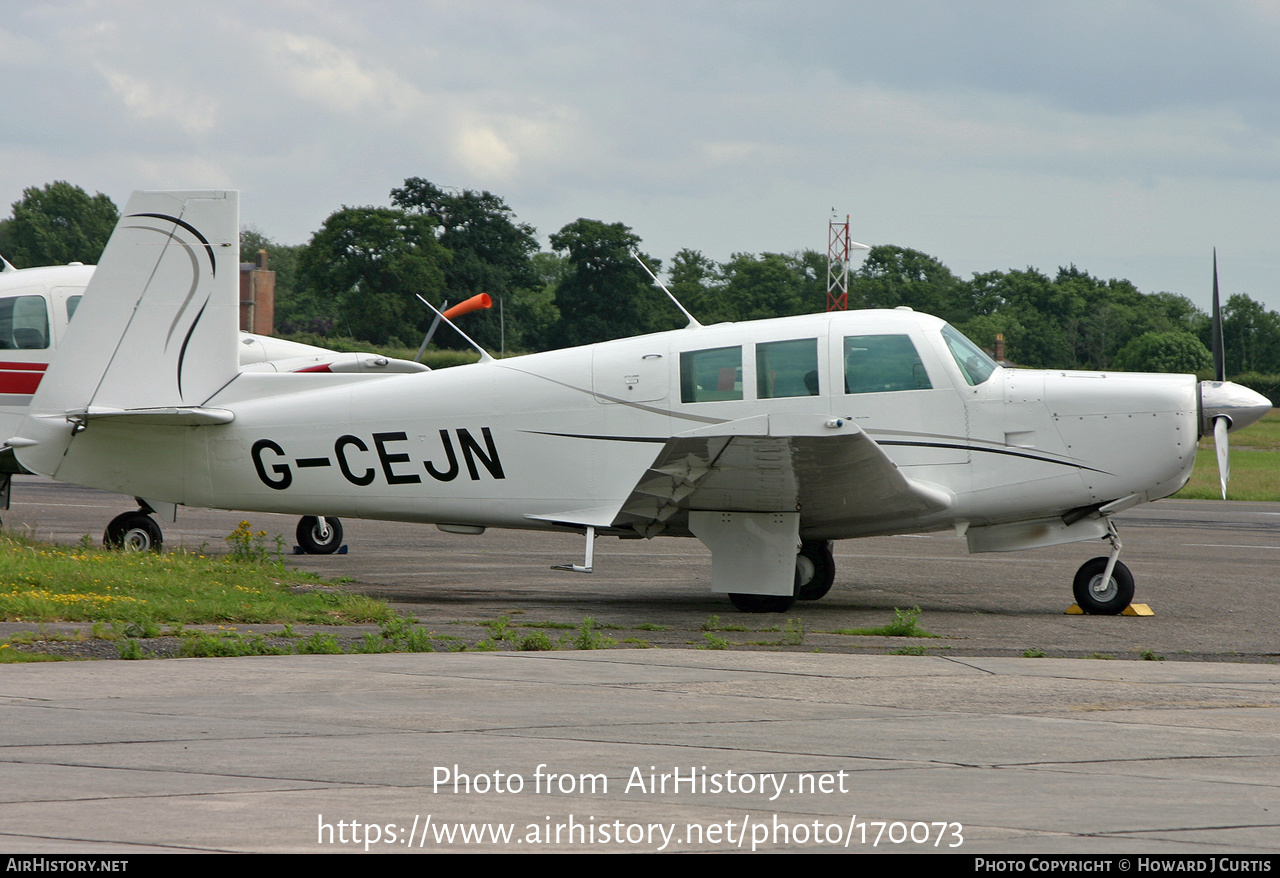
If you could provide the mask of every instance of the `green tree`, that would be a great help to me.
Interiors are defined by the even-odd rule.
[[[682,317],[661,291],[655,288],[642,267],[636,263],[631,254],[641,241],[625,224],[580,218],[549,237],[552,248],[567,255],[569,271],[557,287],[555,303],[561,315],[556,335],[559,346],[574,346],[634,335],[681,325]],[[656,273],[657,261],[640,254]]]
[[[1222,319],[1226,373],[1232,375],[1247,372],[1280,373],[1280,315],[1244,294],[1230,295],[1223,312]]]
[[[553,346],[553,337],[560,315],[555,303],[557,287],[569,271],[567,257],[552,253],[540,252],[533,255],[531,265],[537,280],[533,288],[526,290],[517,290],[505,312],[505,350],[539,351]]]
[[[729,320],[751,320],[794,315],[820,309],[825,306],[825,299],[815,295],[801,257],[774,253],[765,253],[758,256],[738,252],[719,268],[724,281],[721,310]]]
[[[1128,343],[1115,358],[1114,367],[1121,370],[1132,371],[1181,373],[1195,373],[1212,367],[1212,356],[1201,341],[1191,333],[1179,330],[1160,332],[1147,332]]]
[[[961,321],[973,316],[965,285],[939,260],[920,251],[891,245],[878,245],[871,248],[859,269],[850,275],[849,302],[851,308],[895,308],[903,305],[952,321]]]
[[[1074,345],[1064,326],[1078,313],[1079,304],[1066,295],[1043,273],[1031,267],[1024,270],[998,271],[976,274],[969,284],[969,300],[978,315],[957,325],[979,344],[993,350],[995,333],[1004,333],[1006,344],[1006,357],[1012,362],[1031,368],[1069,368],[1075,366]]]
[[[530,260],[539,249],[534,227],[516,220],[514,213],[501,198],[486,191],[444,189],[421,178],[405,179],[405,186],[391,190],[392,203],[397,207],[430,217],[436,221],[436,234],[441,244],[451,252],[452,258],[445,266],[445,299],[454,304],[480,293],[487,293],[496,300],[503,299],[510,310],[503,309],[507,318],[522,319],[539,311],[541,298],[537,275]],[[496,348],[501,340],[501,323],[497,307],[487,312],[475,312],[465,318],[465,332],[484,346]]]
[[[91,196],[83,189],[63,181],[58,181],[39,188],[25,188],[22,199],[12,205],[13,213],[4,230],[7,250],[4,254],[17,268],[78,262],[96,264],[119,218],[119,211],[109,197],[101,193]]]
[[[436,238],[433,218],[392,208],[345,207],[330,215],[299,257],[299,280],[319,313],[334,318],[336,332],[378,344],[396,341],[407,344],[425,331],[430,311],[416,299],[415,294],[437,301],[444,289],[444,269],[450,255]]]
[[[700,323],[707,325],[731,319],[723,301],[723,283],[717,264],[700,251],[685,248],[677,252],[673,258],[667,281],[668,287],[676,297]]]

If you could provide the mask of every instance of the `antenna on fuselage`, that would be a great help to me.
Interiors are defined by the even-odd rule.
[[[0,256],[0,273],[6,273],[8,272],[17,271],[16,267],[14,266],[6,259],[2,256]]]
[[[489,362],[494,361],[493,357],[460,329],[453,321],[419,294],[415,294],[419,300],[434,312],[437,316],[451,327],[480,354],[480,362]]]
[[[693,316],[678,300],[674,295],[657,277],[640,257],[634,249],[630,251],[633,257],[658,286],[662,289],[671,300],[688,319],[688,328],[700,328],[703,326]]]

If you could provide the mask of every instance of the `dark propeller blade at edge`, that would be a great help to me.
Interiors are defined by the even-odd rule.
[[[1213,253],[1213,280],[1211,342],[1214,367],[1215,381],[1225,381],[1225,369],[1223,335],[1220,304],[1218,275],[1215,246]]]

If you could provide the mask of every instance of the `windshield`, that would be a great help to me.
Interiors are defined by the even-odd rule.
[[[998,365],[970,340],[950,325],[945,325],[942,330],[944,339],[963,376],[969,385],[979,385],[986,381],[996,369]]]

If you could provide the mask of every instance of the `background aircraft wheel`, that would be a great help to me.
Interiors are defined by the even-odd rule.
[[[157,522],[144,512],[134,511],[119,515],[109,523],[104,533],[103,544],[108,548],[129,551],[147,551],[160,552],[163,544],[161,529]]]
[[[1131,602],[1134,592],[1133,576],[1125,564],[1117,560],[1110,580],[1105,584],[1101,581],[1109,558],[1104,556],[1092,559],[1081,566],[1075,575],[1073,589],[1076,602],[1086,614],[1113,615],[1121,613]]]
[[[795,596],[764,595],[737,593],[729,593],[729,598],[738,611],[753,613],[783,613],[791,608],[795,600]]]
[[[828,593],[834,581],[835,567],[831,542],[824,540],[803,542],[796,559],[796,599],[804,601],[811,601],[820,599]]]
[[[342,545],[343,531],[340,520],[335,517],[326,517],[323,521],[317,516],[304,516],[300,520],[296,530],[297,542],[306,554],[332,554]]]

